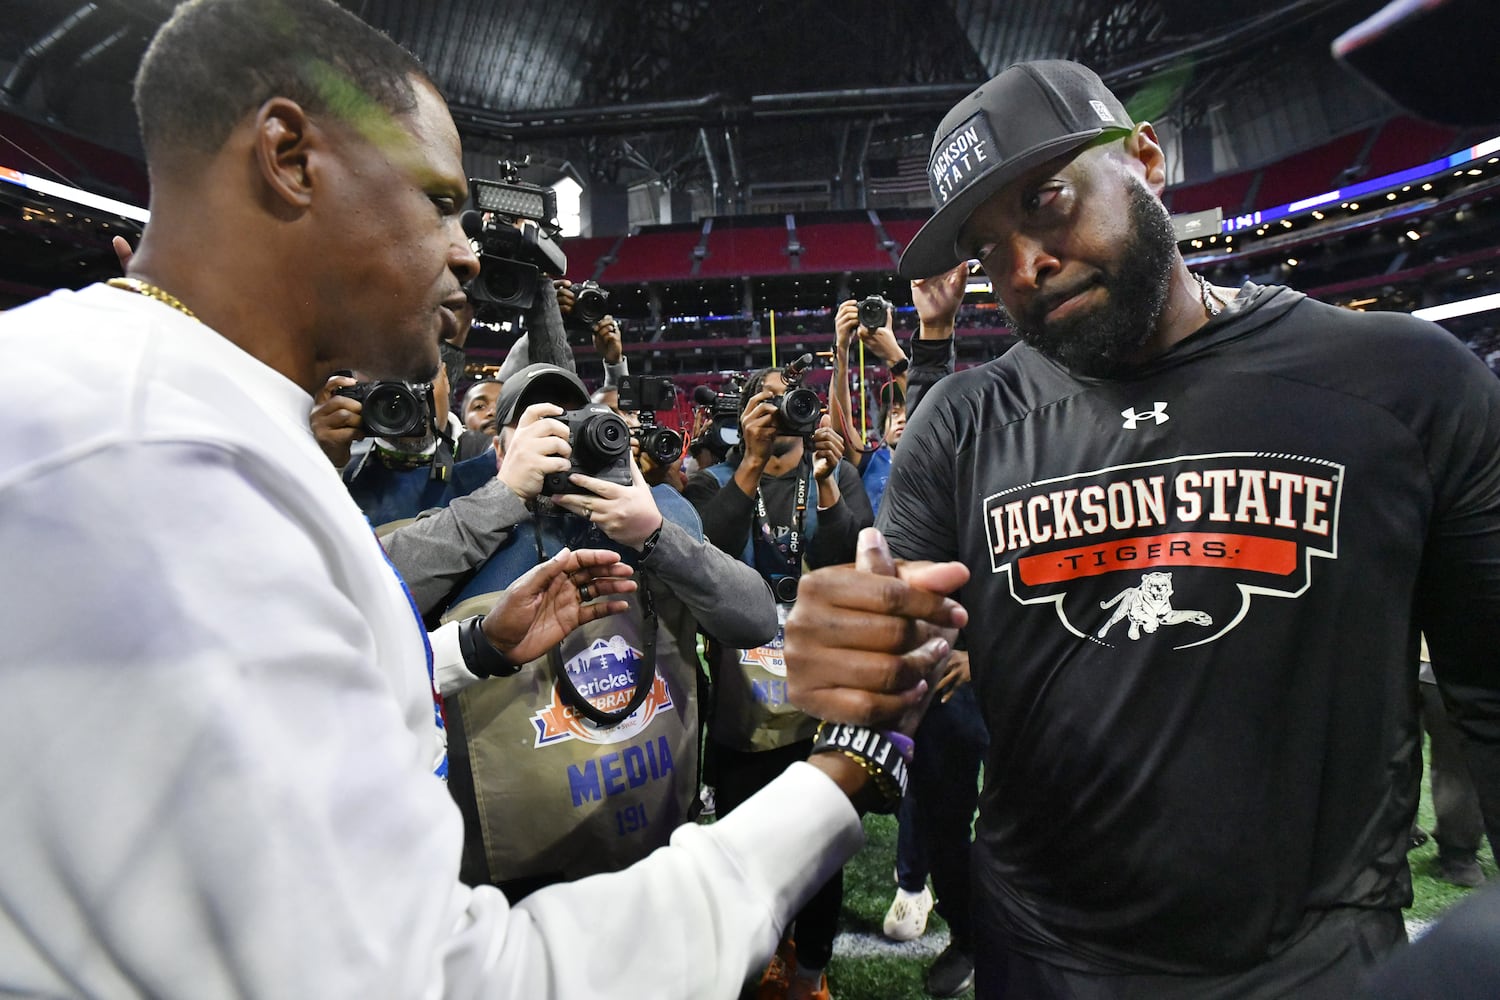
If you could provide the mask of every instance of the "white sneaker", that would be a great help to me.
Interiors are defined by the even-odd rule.
[[[925,885],[920,893],[912,893],[898,887],[896,895],[885,916],[883,924],[883,934],[893,941],[909,941],[920,937],[925,931],[929,914],[933,906],[933,898],[929,889]]]

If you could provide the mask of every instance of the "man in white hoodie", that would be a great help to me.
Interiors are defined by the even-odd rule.
[[[470,673],[505,673],[541,634],[568,628],[630,587],[609,558],[578,552],[551,561],[512,597],[509,614],[474,621],[434,657],[405,589],[308,429],[313,394],[341,367],[383,378],[430,380],[477,262],[457,220],[468,194],[457,133],[438,92],[412,57],[328,0],[191,0],[159,32],[142,64],[135,91],[152,185],[151,220],[125,279],[49,297],[4,315],[0,334],[0,682],[0,994],[103,997],[730,996],[771,950],[789,916],[861,843],[856,808],[875,791],[869,768],[841,751],[818,754],[767,789],[757,807],[710,827],[683,827],[668,846],[630,870],[542,891],[512,910],[499,892],[457,882],[462,823],[433,767],[440,733],[433,677],[458,650]],[[876,722],[913,703],[937,649],[851,688],[850,717]],[[928,614],[949,621],[955,606],[929,598]]]

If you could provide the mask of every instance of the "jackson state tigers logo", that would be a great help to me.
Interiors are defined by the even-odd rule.
[[[1200,611],[1172,609],[1171,602],[1173,593],[1172,574],[1168,572],[1149,572],[1142,575],[1140,586],[1127,588],[1108,601],[1100,602],[1101,609],[1108,609],[1118,603],[1119,607],[1098,631],[1097,636],[1102,639],[1115,624],[1126,618],[1129,622],[1128,635],[1133,640],[1138,640],[1142,630],[1153,634],[1161,625],[1175,625],[1187,622],[1202,626],[1212,625],[1212,616]]]

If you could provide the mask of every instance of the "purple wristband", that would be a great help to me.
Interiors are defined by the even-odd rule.
[[[898,731],[892,730],[881,731],[881,735],[890,741],[908,764],[912,761],[914,750],[914,743],[913,739]]]

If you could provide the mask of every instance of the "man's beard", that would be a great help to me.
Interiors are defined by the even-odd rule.
[[[1118,254],[1113,269],[1100,271],[1088,287],[1102,286],[1105,292],[1103,305],[1050,324],[1045,321],[1046,314],[1063,300],[1042,294],[1020,315],[1010,314],[1011,325],[1018,338],[1074,373],[1092,377],[1111,377],[1131,369],[1130,357],[1156,332],[1168,295],[1175,258],[1175,239],[1166,209],[1141,184],[1131,181],[1128,191],[1130,235]],[[1073,289],[1073,295],[1086,289]]]
[[[779,436],[774,441],[772,448],[772,457],[777,458],[783,458],[790,454],[801,442],[801,438],[797,437]]]

